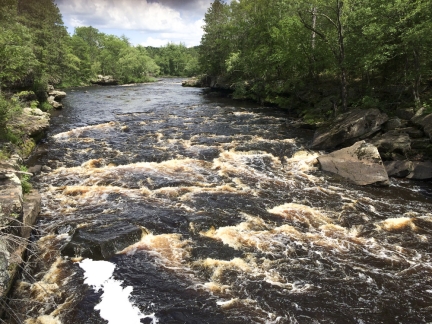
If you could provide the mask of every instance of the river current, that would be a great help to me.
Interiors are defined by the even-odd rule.
[[[320,153],[307,150],[313,132],[293,128],[286,112],[216,97],[202,89],[181,87],[179,79],[167,79],[156,83],[125,86],[79,88],[68,91],[64,109],[52,117],[53,126],[32,163],[43,163],[52,169],[34,177],[34,185],[42,193],[43,207],[34,231],[31,255],[14,292],[10,322],[43,323],[357,323],[432,323],[432,187],[429,182],[412,182],[392,179],[390,187],[359,187],[319,170],[315,158]]]

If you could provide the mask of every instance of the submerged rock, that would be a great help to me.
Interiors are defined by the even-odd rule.
[[[380,156],[378,150],[374,145],[368,144],[363,141],[359,141],[350,147],[346,148],[318,157],[322,170],[334,173],[350,180],[356,184],[361,185],[375,184],[382,185],[389,185],[389,181],[387,173]]]
[[[319,128],[315,133],[311,146],[312,149],[331,149],[343,145],[351,145],[356,141],[370,136],[380,130],[382,125],[388,120],[388,116],[377,109],[373,108],[367,110],[355,109],[340,115],[330,124],[322,128]]]
[[[134,244],[140,240],[142,235],[142,229],[139,227],[131,224],[123,223],[116,223],[105,226],[90,228],[77,229],[73,235],[70,242],[66,245],[62,251],[62,254],[71,257],[79,257],[79,256],[96,260],[101,260],[108,259],[118,252],[130,245]]]

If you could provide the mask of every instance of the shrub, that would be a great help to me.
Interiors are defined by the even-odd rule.
[[[30,176],[25,174],[22,174],[21,177],[21,183],[22,189],[24,194],[28,193],[31,191],[32,187],[31,183],[29,182],[30,178]],[[28,172],[28,168],[25,166],[20,166],[20,171],[27,172]]]

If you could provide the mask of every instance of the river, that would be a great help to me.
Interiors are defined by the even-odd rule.
[[[16,317],[27,323],[413,323],[432,323],[432,187],[430,183],[391,179],[391,187],[360,187],[320,171],[314,161],[318,153],[306,150],[313,132],[292,127],[284,111],[217,97],[201,89],[181,87],[179,79],[166,79],[156,83],[125,86],[79,88],[68,91],[63,110],[54,114],[49,134],[31,163],[42,163],[50,168],[34,178],[34,186],[41,190],[43,207],[34,232],[30,258],[16,287],[11,305]]]

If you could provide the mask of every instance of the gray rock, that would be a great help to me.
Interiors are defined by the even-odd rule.
[[[387,121],[387,122],[383,124],[383,129],[386,131],[394,130],[402,126],[402,123],[400,119],[396,117],[397,118],[392,118]]]
[[[314,149],[329,149],[345,145],[351,145],[357,140],[366,138],[372,135],[381,129],[382,124],[388,120],[388,116],[382,113],[377,109],[372,109],[364,110],[356,109],[340,115],[330,125],[318,129],[315,133],[311,146]]]
[[[41,206],[41,196],[37,190],[32,190],[24,196],[23,213],[23,225],[21,229],[21,237],[28,239],[32,230],[32,227],[34,224],[38,215],[39,215]]]
[[[387,173],[380,156],[376,147],[363,141],[359,141],[350,147],[346,148],[318,157],[322,170],[334,173],[350,180],[356,184],[361,185],[375,184],[382,185],[389,185],[389,181]]]
[[[408,134],[411,139],[416,139],[424,137],[425,133],[424,135],[423,131],[417,128],[413,127],[406,127],[404,128],[399,128],[398,130],[399,132]]]
[[[431,138],[432,140],[432,112],[431,114],[423,115],[416,116],[411,119],[411,122],[416,125],[422,128],[424,132],[430,140]]]
[[[398,153],[405,154],[411,149],[411,141],[409,135],[405,133],[401,133],[398,131],[390,131],[382,135],[374,138],[370,142],[377,147],[380,153],[390,153],[394,152]]]
[[[138,226],[126,223],[114,223],[107,226],[101,227],[78,229],[74,233],[70,242],[66,245],[61,254],[72,257],[78,256],[90,258],[97,260],[107,259],[111,257],[116,253],[137,242],[141,239],[142,231]]]
[[[427,138],[417,138],[419,139],[415,139],[411,140],[411,145],[412,149],[423,150],[425,150],[431,147],[432,147],[432,145],[431,141]]]
[[[423,180],[432,179],[432,161],[428,161],[424,162],[413,162],[412,170],[410,174],[406,177],[409,179],[418,180]]]
[[[394,177],[403,178],[407,176],[411,173],[413,169],[413,165],[412,161],[405,160],[403,161],[394,161],[384,162],[385,167],[388,174],[388,176]]]
[[[41,172],[42,168],[42,166],[40,165],[35,165],[33,166],[29,168],[28,167],[28,172],[33,174],[37,174]]]
[[[415,113],[415,109],[413,108],[400,108],[396,110],[395,113],[396,116],[402,119],[409,120],[413,117],[414,117]]]

